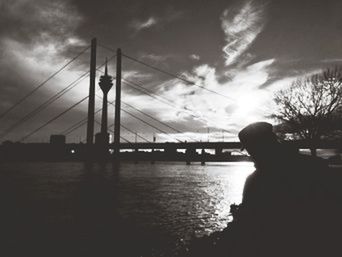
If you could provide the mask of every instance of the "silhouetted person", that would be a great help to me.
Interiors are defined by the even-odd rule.
[[[325,186],[325,173],[327,166],[322,159],[314,157],[301,155],[297,151],[290,149],[279,142],[272,130],[272,125],[265,122],[258,122],[249,125],[239,132],[239,138],[242,144],[254,161],[256,169],[254,173],[247,178],[243,194],[243,200],[232,226],[232,231],[234,243],[229,256],[333,256],[336,252],[336,235],[339,231],[340,225],[336,223],[335,217],[330,216],[329,210],[332,211],[329,196],[324,192]],[[333,217],[334,221],[328,220]]]

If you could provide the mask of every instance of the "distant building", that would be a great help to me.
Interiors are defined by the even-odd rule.
[[[66,143],[66,139],[65,135],[51,135],[50,138],[50,144],[57,145],[62,145]]]

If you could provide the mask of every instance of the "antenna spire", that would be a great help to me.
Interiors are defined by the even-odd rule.
[[[106,56],[105,65],[105,76],[109,75],[108,74],[108,69],[107,64],[108,60]]]

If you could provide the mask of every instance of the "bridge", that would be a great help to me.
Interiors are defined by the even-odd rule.
[[[101,130],[98,135],[99,139],[105,134],[110,131],[114,134],[114,150],[117,151],[121,141],[132,143],[121,134],[122,129],[135,135],[137,139],[146,142],[152,142],[138,132],[121,123],[121,116],[124,114],[149,127],[157,133],[167,136],[171,134],[183,134],[192,130],[190,129],[182,130],[155,117],[151,114],[147,113],[128,102],[122,101],[121,92],[122,85],[161,104],[188,114],[193,118],[201,120],[201,118],[195,111],[188,108],[177,106],[174,99],[170,99],[157,94],[140,83],[127,78],[123,78],[122,71],[122,58],[139,65],[141,65],[151,70],[165,75],[169,77],[183,82],[189,85],[198,87],[211,93],[229,99],[229,97],[188,80],[182,76],[177,75],[153,65],[146,63],[123,52],[119,49],[115,50],[109,47],[97,43],[96,37],[91,40],[91,44],[85,47],[59,69],[35,87],[6,110],[0,114],[0,121],[4,119],[15,109],[22,108],[24,102],[29,101],[32,96],[50,83],[52,79],[65,70],[77,60],[86,56],[89,52],[90,60],[89,71],[86,71],[73,81],[47,99],[42,99],[42,103],[30,110],[13,122],[0,133],[0,140],[4,141],[19,128],[25,125],[51,106],[67,95],[83,81],[88,78],[89,80],[89,87],[88,94],[72,105],[67,107],[59,114],[45,121],[31,131],[14,140],[16,142],[25,142],[40,132],[48,127],[51,131],[51,134],[61,134],[67,136],[76,132],[79,134],[80,128],[86,127],[86,136],[84,140],[88,146],[96,143],[96,138],[94,124],[101,124]],[[67,114],[88,100],[87,116],[61,131],[57,131],[50,125],[59,120],[60,120]],[[106,62],[97,65],[97,56],[99,48],[109,51],[111,55]],[[114,120],[114,124],[108,126],[107,121],[107,112],[108,106],[114,106],[115,110]],[[114,78],[108,74],[107,61],[116,60],[116,73]],[[107,102],[107,95],[111,88],[113,79],[115,83],[115,101]],[[100,87],[103,92],[103,97],[97,93],[96,79],[99,73],[106,73],[100,77]],[[100,99],[103,103],[102,108],[95,110],[95,99]],[[181,142],[185,139],[180,140],[173,136],[168,137],[175,142]],[[96,115],[102,112],[101,122],[96,120]],[[197,141],[188,136],[187,141]],[[101,71],[105,65],[105,72]],[[110,130],[112,126],[115,130]]]
[[[39,91],[50,83],[52,79],[65,70],[74,62],[89,53],[90,61],[89,71],[86,71],[70,83],[47,99],[43,99],[39,105],[34,107],[13,121],[1,133],[0,140],[9,143],[7,138],[29,122],[54,104],[58,104],[58,100],[64,97],[86,79],[89,79],[88,94],[71,105],[64,108],[60,113],[38,123],[35,128],[14,140],[15,144],[3,144],[0,154],[10,155],[24,150],[23,156],[34,149],[44,155],[44,149],[53,154],[59,155],[54,149],[63,149],[64,154],[74,150],[73,154],[82,153],[83,157],[86,152],[90,155],[106,155],[110,154],[115,158],[119,158],[120,152],[129,151],[150,150],[156,155],[160,155],[157,150],[164,152],[167,156],[176,156],[178,150],[183,149],[190,156],[196,156],[196,150],[202,151],[202,157],[207,156],[205,150],[210,149],[215,150],[215,156],[221,158],[225,149],[240,149],[241,145],[236,142],[208,142],[202,142],[189,136],[184,141],[184,136],[188,132],[193,132],[193,128],[182,130],[140,109],[132,104],[122,100],[121,93],[122,86],[146,96],[161,104],[185,113],[195,119],[204,120],[194,110],[176,105],[175,100],[157,94],[140,83],[123,77],[122,72],[122,58],[179,81],[206,91],[219,97],[231,100],[228,96],[192,82],[183,77],[142,61],[127,54],[119,49],[113,49],[98,43],[95,37],[89,45],[84,48],[60,68],[36,86],[6,110],[0,114],[0,121],[5,119],[16,109],[23,108],[23,104]],[[163,134],[173,142],[157,142],[155,137],[151,140],[135,129],[123,124],[120,119],[122,115],[128,116],[155,131],[154,133]],[[52,125],[87,100],[87,116],[81,118],[63,130],[57,131]],[[58,139],[60,144],[54,144],[52,139],[51,144],[28,143],[31,137],[48,128]],[[111,56],[98,66],[97,62],[98,47],[110,52]],[[86,134],[85,138],[79,143],[65,144],[65,137],[72,135]],[[112,60],[116,60],[116,68],[115,77],[109,75],[107,63]],[[114,123],[108,126],[108,107],[114,107]],[[108,101],[107,96],[112,86],[115,81],[115,101]],[[122,130],[135,137],[135,141],[129,140],[122,134]],[[102,108],[95,109],[95,99],[102,101]],[[102,126],[100,131],[95,134],[95,124]],[[309,144],[297,144],[296,147],[308,148]],[[96,87],[96,78],[99,73],[103,75],[99,76],[99,88]],[[113,142],[109,141],[111,133],[115,136]],[[101,122],[96,119],[97,114],[101,114]],[[97,92],[100,88],[104,94],[100,96]],[[85,129],[87,133],[80,133],[81,129]],[[220,128],[222,132],[231,132]],[[177,135],[183,135],[180,140]],[[11,152],[14,146],[16,151]],[[106,71],[101,71],[104,66]]]

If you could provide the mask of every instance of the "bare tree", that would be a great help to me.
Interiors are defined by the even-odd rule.
[[[292,83],[288,89],[282,90],[276,93],[274,100],[277,105],[277,109],[273,117],[279,120],[282,124],[283,132],[291,133],[296,138],[308,140],[312,144],[311,151],[312,155],[316,155],[316,149],[315,145],[322,137],[337,129],[341,120],[342,102],[342,70],[336,67],[332,69],[328,69],[321,73],[308,77],[298,79]]]

